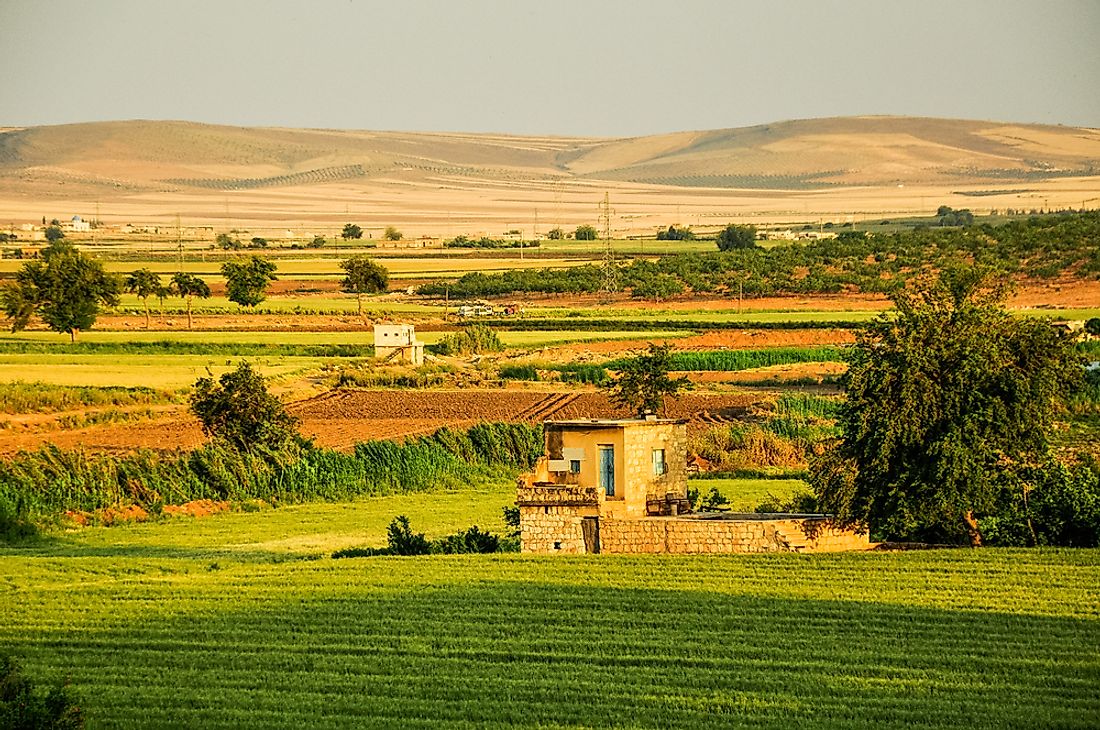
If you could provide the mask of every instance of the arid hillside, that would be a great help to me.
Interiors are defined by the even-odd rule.
[[[154,220],[178,214],[193,222],[248,221],[334,223],[353,216],[370,226],[397,223],[421,233],[492,231],[501,226],[530,228],[591,222],[605,190],[615,198],[615,229],[627,233],[674,222],[704,226],[742,217],[786,218],[921,212],[945,203],[967,207],[1075,207],[1100,195],[1100,129],[900,117],[858,117],[791,121],[753,127],[618,139],[229,127],[182,122],[125,121],[0,130],[0,220],[19,222],[71,213],[91,215],[100,204],[104,221]]]

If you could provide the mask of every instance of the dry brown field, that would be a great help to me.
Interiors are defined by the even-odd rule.
[[[626,416],[626,411],[613,406],[603,392],[592,390],[558,390],[517,388],[499,389],[435,390],[333,390],[290,404],[289,411],[301,420],[300,431],[320,446],[349,450],[356,442],[373,439],[400,438],[430,433],[444,426],[462,430],[481,422],[501,421],[539,423],[543,420]],[[140,448],[161,449],[193,449],[206,441],[198,422],[180,406],[153,420],[68,430],[14,429],[6,431],[0,441],[0,454],[12,454],[21,450],[33,450],[48,442],[66,449],[79,447],[94,451],[124,452]],[[692,429],[730,422],[760,400],[759,394],[748,392],[730,393],[689,393],[668,406],[668,417],[688,419]]]

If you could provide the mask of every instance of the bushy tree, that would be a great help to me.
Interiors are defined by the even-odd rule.
[[[228,233],[220,233],[216,235],[215,241],[215,245],[224,250],[237,250],[243,247],[239,239],[232,236]]]
[[[812,464],[811,475],[821,506],[845,523],[868,525],[887,538],[982,542],[978,519],[995,512],[1001,494],[1024,469],[1047,458],[1053,419],[1065,395],[1082,374],[1071,340],[1040,320],[1011,316],[1000,304],[1006,292],[972,267],[946,269],[939,278],[893,294],[896,311],[879,317],[858,333],[843,383],[847,393],[838,421],[843,436],[836,448]]]
[[[55,332],[69,334],[72,341],[76,340],[78,332],[91,329],[102,306],[117,306],[121,287],[118,278],[106,272],[102,265],[63,241],[58,241],[42,251],[43,260],[26,263],[17,274],[14,282],[5,286],[0,296],[5,311],[12,321],[12,331],[24,330],[32,317],[37,315]]]
[[[358,314],[362,316],[362,295],[366,294],[382,292],[386,290],[388,283],[388,272],[386,268],[374,262],[367,255],[357,255],[340,262],[340,267],[347,273],[341,284],[343,291],[356,294]]]
[[[565,238],[565,234],[563,230],[559,227],[554,228],[549,230],[546,234],[547,240],[561,240]]]
[[[252,307],[257,305],[265,299],[265,292],[270,282],[277,279],[274,273],[277,267],[274,263],[257,256],[252,256],[245,262],[227,262],[222,265],[221,270],[227,281],[227,296],[229,300],[245,307]]]
[[[1084,327],[1085,332],[1093,336],[1100,336],[1100,318],[1094,317],[1086,320]]]
[[[242,450],[249,450],[258,446],[274,449],[299,439],[296,429],[299,420],[288,413],[280,400],[269,393],[263,377],[246,362],[241,362],[235,370],[225,373],[216,382],[211,376],[196,380],[190,400],[190,409],[201,422],[204,433],[212,437],[224,440]]]
[[[65,235],[62,229],[56,223],[45,228],[44,234],[47,241],[51,244],[53,244],[65,238]]]
[[[756,240],[757,231],[755,226],[747,225],[728,224],[717,236],[717,246],[720,251],[728,251],[742,249],[751,249],[757,247]]]
[[[363,234],[363,230],[358,224],[348,223],[344,225],[341,236],[344,240],[354,240],[361,239]]]
[[[384,239],[390,241],[398,241],[403,238],[403,234],[399,230],[392,226],[387,226],[384,231],[383,236]]]
[[[667,345],[658,345],[650,343],[647,353],[626,362],[611,381],[605,387],[614,405],[629,408],[638,418],[649,414],[664,413],[665,398],[674,397],[692,386],[687,377],[671,378],[671,347]]]
[[[323,248],[326,244],[326,239],[322,236],[315,236],[307,245],[306,243],[307,248]]]
[[[148,300],[150,296],[155,296],[162,287],[161,276],[146,268],[141,268],[130,273],[125,279],[125,290],[129,293],[135,294],[143,302],[146,322],[145,326],[148,330],[150,326],[150,313]]]
[[[590,225],[582,225],[575,228],[574,237],[577,240],[583,240],[588,241],[598,239],[598,233],[595,227]]]
[[[659,230],[656,236],[657,240],[695,240],[695,233],[689,228],[680,228],[675,225],[670,225],[667,230]]]
[[[185,299],[188,322],[188,330],[192,329],[192,306],[194,297],[207,298],[211,297],[211,291],[205,281],[198,277],[189,273],[179,272],[173,276],[169,289],[170,293]]]

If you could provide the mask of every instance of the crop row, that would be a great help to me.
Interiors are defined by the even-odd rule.
[[[95,727],[336,727],[340,726],[465,727],[549,726],[931,728],[1093,727],[1100,710],[1095,684],[1100,668],[1100,627],[1087,586],[1100,581],[1096,553],[958,552],[901,555],[665,557],[553,559],[520,556],[400,558],[209,566],[201,557],[146,559],[115,557],[31,561],[0,557],[8,582],[21,597],[0,607],[0,642],[21,655],[30,671],[51,680],[69,676]]]
[[[754,350],[725,350],[673,352],[670,359],[671,369],[675,371],[739,371],[786,364],[813,362],[843,362],[843,349],[826,345],[818,347],[782,347]],[[603,364],[606,368],[614,370],[620,368],[627,363],[628,359],[618,359]]]

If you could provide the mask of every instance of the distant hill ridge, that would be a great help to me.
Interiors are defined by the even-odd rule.
[[[56,180],[102,189],[239,189],[320,185],[362,178],[423,180],[457,177],[499,182],[557,179],[605,180],[680,187],[803,189],[841,185],[1019,182],[1067,176],[1100,176],[1100,129],[926,118],[870,116],[787,121],[744,128],[686,132],[631,138],[586,138],[237,127],[173,121],[116,121],[0,130],[0,177],[8,189]]]

